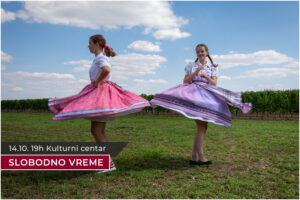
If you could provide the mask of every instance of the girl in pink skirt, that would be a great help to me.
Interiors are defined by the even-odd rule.
[[[197,132],[195,136],[190,164],[193,165],[212,164],[212,160],[208,160],[204,157],[203,148],[203,142],[207,127],[208,122],[227,127],[231,127],[231,113],[227,104],[239,108],[246,115],[252,108],[252,103],[242,103],[242,97],[241,92],[235,92],[216,86],[218,75],[218,67],[213,62],[209,54],[207,46],[204,44],[198,44],[196,48],[197,59],[193,62],[188,63],[185,69],[184,83],[180,84],[154,96],[154,97],[150,102],[154,107],[159,106],[178,112],[189,118],[194,119],[197,126]],[[207,56],[211,63],[206,60]]]
[[[147,100],[133,93],[118,86],[110,81],[111,77],[111,67],[108,57],[112,57],[116,55],[112,48],[106,45],[106,39],[101,35],[94,35],[89,38],[89,45],[88,47],[91,53],[95,54],[95,57],[90,68],[89,73],[91,83],[87,85],[77,94],[62,98],[52,98],[48,100],[48,104],[49,110],[55,114],[52,120],[63,120],[84,118],[85,119],[91,120],[91,132],[97,142],[107,142],[105,131],[106,122],[113,122],[116,116],[120,116],[141,111],[145,107],[150,105]],[[102,170],[97,173],[101,173],[117,169],[111,159],[110,170]]]

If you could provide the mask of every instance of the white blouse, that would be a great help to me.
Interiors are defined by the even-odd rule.
[[[205,73],[208,77],[212,78],[214,76],[218,77],[219,75],[219,67],[214,67],[208,60],[207,63],[205,65],[203,70],[200,70],[198,74],[193,78],[193,82],[194,80],[201,81],[207,83],[208,83],[208,80],[206,78],[199,76],[203,73]],[[198,61],[196,62],[189,62],[184,69],[185,71],[185,75],[190,75],[202,64]]]
[[[99,77],[102,71],[103,66],[107,66],[111,67],[110,63],[109,62],[109,58],[102,52],[98,54],[94,59],[89,70],[89,74],[91,82],[92,81],[96,81]],[[110,81],[111,77],[111,71],[105,78],[103,81]]]

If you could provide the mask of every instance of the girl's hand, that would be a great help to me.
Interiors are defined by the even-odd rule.
[[[200,70],[203,70],[205,65],[201,65],[203,66],[199,66],[197,69],[198,73]]]
[[[101,80],[96,86],[97,87],[99,87],[104,84],[103,83]]]
[[[208,74],[203,73],[199,76],[207,79],[208,79],[210,78],[206,75]]]

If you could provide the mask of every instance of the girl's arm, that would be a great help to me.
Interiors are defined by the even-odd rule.
[[[203,66],[199,66],[191,75],[185,75],[183,82],[183,83],[187,83],[193,80],[194,77],[198,74],[200,70],[204,69],[204,64]]]
[[[209,83],[215,86],[216,86],[217,82],[217,77],[215,76],[211,77],[213,78],[208,78]]]
[[[217,78],[218,77],[214,76],[211,78],[209,77],[205,74],[201,74],[201,77],[203,77],[207,79],[209,83],[210,84],[216,86],[217,82]]]
[[[110,72],[110,67],[108,66],[103,66],[102,69],[102,71],[96,82],[95,81],[96,87],[103,85],[102,84],[102,82]]]

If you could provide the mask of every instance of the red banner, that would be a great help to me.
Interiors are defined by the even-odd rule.
[[[110,155],[42,155],[1,155],[1,169],[4,170],[96,170],[109,169]]]

